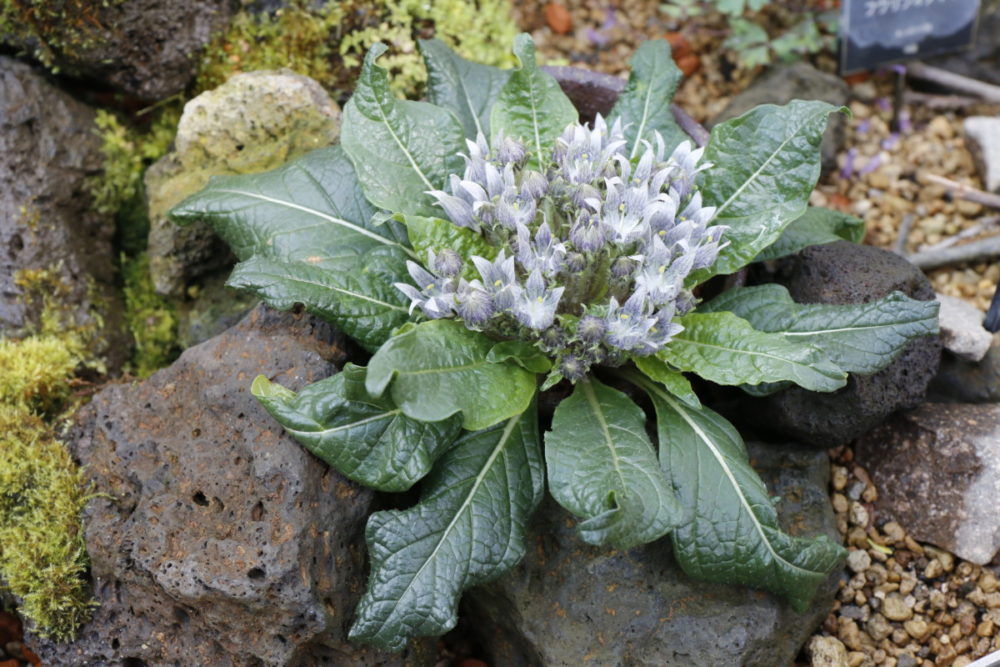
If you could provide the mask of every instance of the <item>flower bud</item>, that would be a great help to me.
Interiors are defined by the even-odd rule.
[[[577,336],[583,341],[587,343],[599,343],[604,336],[606,328],[603,319],[593,315],[586,315],[579,320],[577,327]]]
[[[576,355],[569,354],[562,357],[559,366],[559,372],[567,379],[574,382],[579,380],[585,377],[588,367],[586,363]]]
[[[542,345],[548,350],[558,350],[565,344],[565,335],[559,326],[553,326],[542,331],[540,336]]]
[[[504,137],[497,151],[497,160],[502,164],[519,164],[523,162],[527,155],[525,146],[513,138]]]
[[[586,263],[585,257],[581,253],[575,252],[571,252],[566,255],[564,265],[565,269],[571,273],[578,273],[584,270]]]
[[[611,264],[610,272],[613,278],[619,279],[628,278],[634,273],[638,266],[637,262],[627,257],[619,257]]]
[[[447,277],[452,277],[457,275],[461,271],[463,263],[462,257],[455,251],[446,247],[436,254],[433,260],[433,268],[439,275]]]

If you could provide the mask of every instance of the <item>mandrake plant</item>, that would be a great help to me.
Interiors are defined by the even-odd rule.
[[[801,610],[842,557],[843,549],[825,537],[805,539],[781,533],[774,507],[735,427],[699,401],[685,373],[760,395],[794,384],[825,393],[844,387],[849,373],[869,374],[884,368],[910,340],[936,332],[937,303],[916,301],[898,293],[857,306],[798,305],[779,284],[734,288],[704,302],[698,285],[757,261],[792,254],[811,244],[861,239],[860,221],[806,203],[820,172],[818,146],[833,106],[815,100],[760,107],[714,128],[707,146],[695,149],[673,119],[669,104],[680,77],[665,41],[646,42],[633,56],[630,80],[607,118],[585,125],[554,79],[537,67],[531,38],[521,34],[513,45],[521,67],[508,71],[468,62],[434,39],[420,43],[429,77],[426,102],[399,100],[390,92],[380,43],[369,51],[356,89],[344,112],[341,141],[266,174],[217,178],[171,212],[176,222],[204,221],[226,240],[240,260],[228,281],[282,310],[298,304],[336,325],[372,354],[366,367],[353,365],[296,393],[258,376],[251,391],[294,439],[345,476],[380,491],[402,492],[419,483],[420,499],[412,508],[372,513],[365,530],[372,571],[349,636],[391,650],[401,650],[410,637],[442,634],[454,626],[461,591],[499,577],[525,554],[524,531],[545,490],[576,518],[580,538],[589,544],[631,548],[669,536],[679,566],[693,578],[767,589]],[[552,390],[563,396],[543,437],[539,432],[538,393]],[[621,388],[625,382],[649,396],[656,428],[647,430],[648,415]]]

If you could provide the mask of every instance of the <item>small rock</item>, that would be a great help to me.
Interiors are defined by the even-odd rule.
[[[996,500],[1000,495],[1000,405],[939,404],[928,403],[913,411],[899,415],[856,442],[855,455],[858,462],[867,468],[876,486],[883,491],[875,505],[879,516],[907,526],[912,538],[933,544],[961,558],[980,565],[988,564],[1000,547],[1000,516],[996,511]],[[942,569],[949,571],[948,563],[941,561]],[[943,560],[939,552],[935,560]]]
[[[849,552],[847,558],[847,564],[850,570],[856,573],[860,573],[863,572],[869,568],[871,564],[871,558],[865,549],[854,549]]]
[[[939,293],[935,295],[940,304],[939,315],[940,336],[944,348],[961,358],[976,361],[983,359],[990,347],[993,339],[993,334],[986,330],[982,325],[985,314],[964,300]]]
[[[934,579],[941,576],[944,572],[944,569],[939,560],[935,559],[929,562],[924,571],[923,575],[925,579]]]
[[[911,620],[908,620],[903,623],[904,628],[909,635],[918,641],[921,641],[926,638],[930,630],[930,626],[925,620],[919,619],[915,619]]]
[[[811,667],[848,667],[847,649],[841,641],[833,637],[816,635],[812,638],[808,645],[807,650],[810,656],[810,663]]]
[[[840,493],[834,493],[831,500],[834,511],[838,513],[845,513],[849,511],[850,504],[846,496]]]
[[[150,214],[149,252],[151,273],[157,293],[178,297],[189,281],[226,266],[233,261],[230,252],[208,227],[198,224],[181,227],[166,219],[166,213],[184,198],[204,187],[212,175],[259,173],[277,167],[312,150],[332,144],[340,132],[340,108],[316,81],[288,70],[241,72],[216,89],[203,93],[186,104],[178,126],[175,151],[157,161],[147,172],[145,180]]]
[[[864,528],[868,527],[869,519],[869,513],[862,503],[856,501],[851,503],[849,513],[849,519],[852,525],[858,526]]]
[[[905,532],[898,522],[890,521],[882,526],[882,531],[890,545],[899,543],[904,541],[905,536]]]
[[[543,12],[546,22],[553,31],[558,34],[565,34],[569,33],[573,26],[572,16],[567,8],[563,4],[552,2],[545,5]]]
[[[964,119],[964,130],[966,138],[966,145],[973,156],[985,189],[989,191],[1000,192],[1000,117],[991,117],[977,116]]]
[[[886,618],[895,621],[904,621],[910,619],[913,613],[911,606],[907,605],[903,597],[895,593],[889,593],[883,602],[882,611]]]
[[[1000,343],[994,342],[982,359],[977,362],[961,359],[951,354],[943,354],[939,371],[932,381],[928,393],[929,400],[944,402],[979,403],[1000,402]]]
[[[876,613],[871,618],[865,625],[866,630],[869,636],[877,642],[879,642],[886,638],[892,633],[893,627],[882,614]]]

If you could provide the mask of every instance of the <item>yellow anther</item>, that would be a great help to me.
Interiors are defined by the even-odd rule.
[[[499,287],[502,285],[502,281],[501,279],[497,279],[494,283],[494,286]]]
[[[429,290],[433,288],[434,286],[433,282],[432,284],[428,284],[425,288],[425,290]]]

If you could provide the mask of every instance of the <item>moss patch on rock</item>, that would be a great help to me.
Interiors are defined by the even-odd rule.
[[[59,69],[55,64],[57,53],[71,53],[93,47],[105,29],[100,23],[98,11],[102,3],[89,0],[0,0],[0,35],[12,35],[17,41],[33,45],[33,55],[53,72],[58,73]],[[126,0],[104,0],[103,4],[120,4]]]

